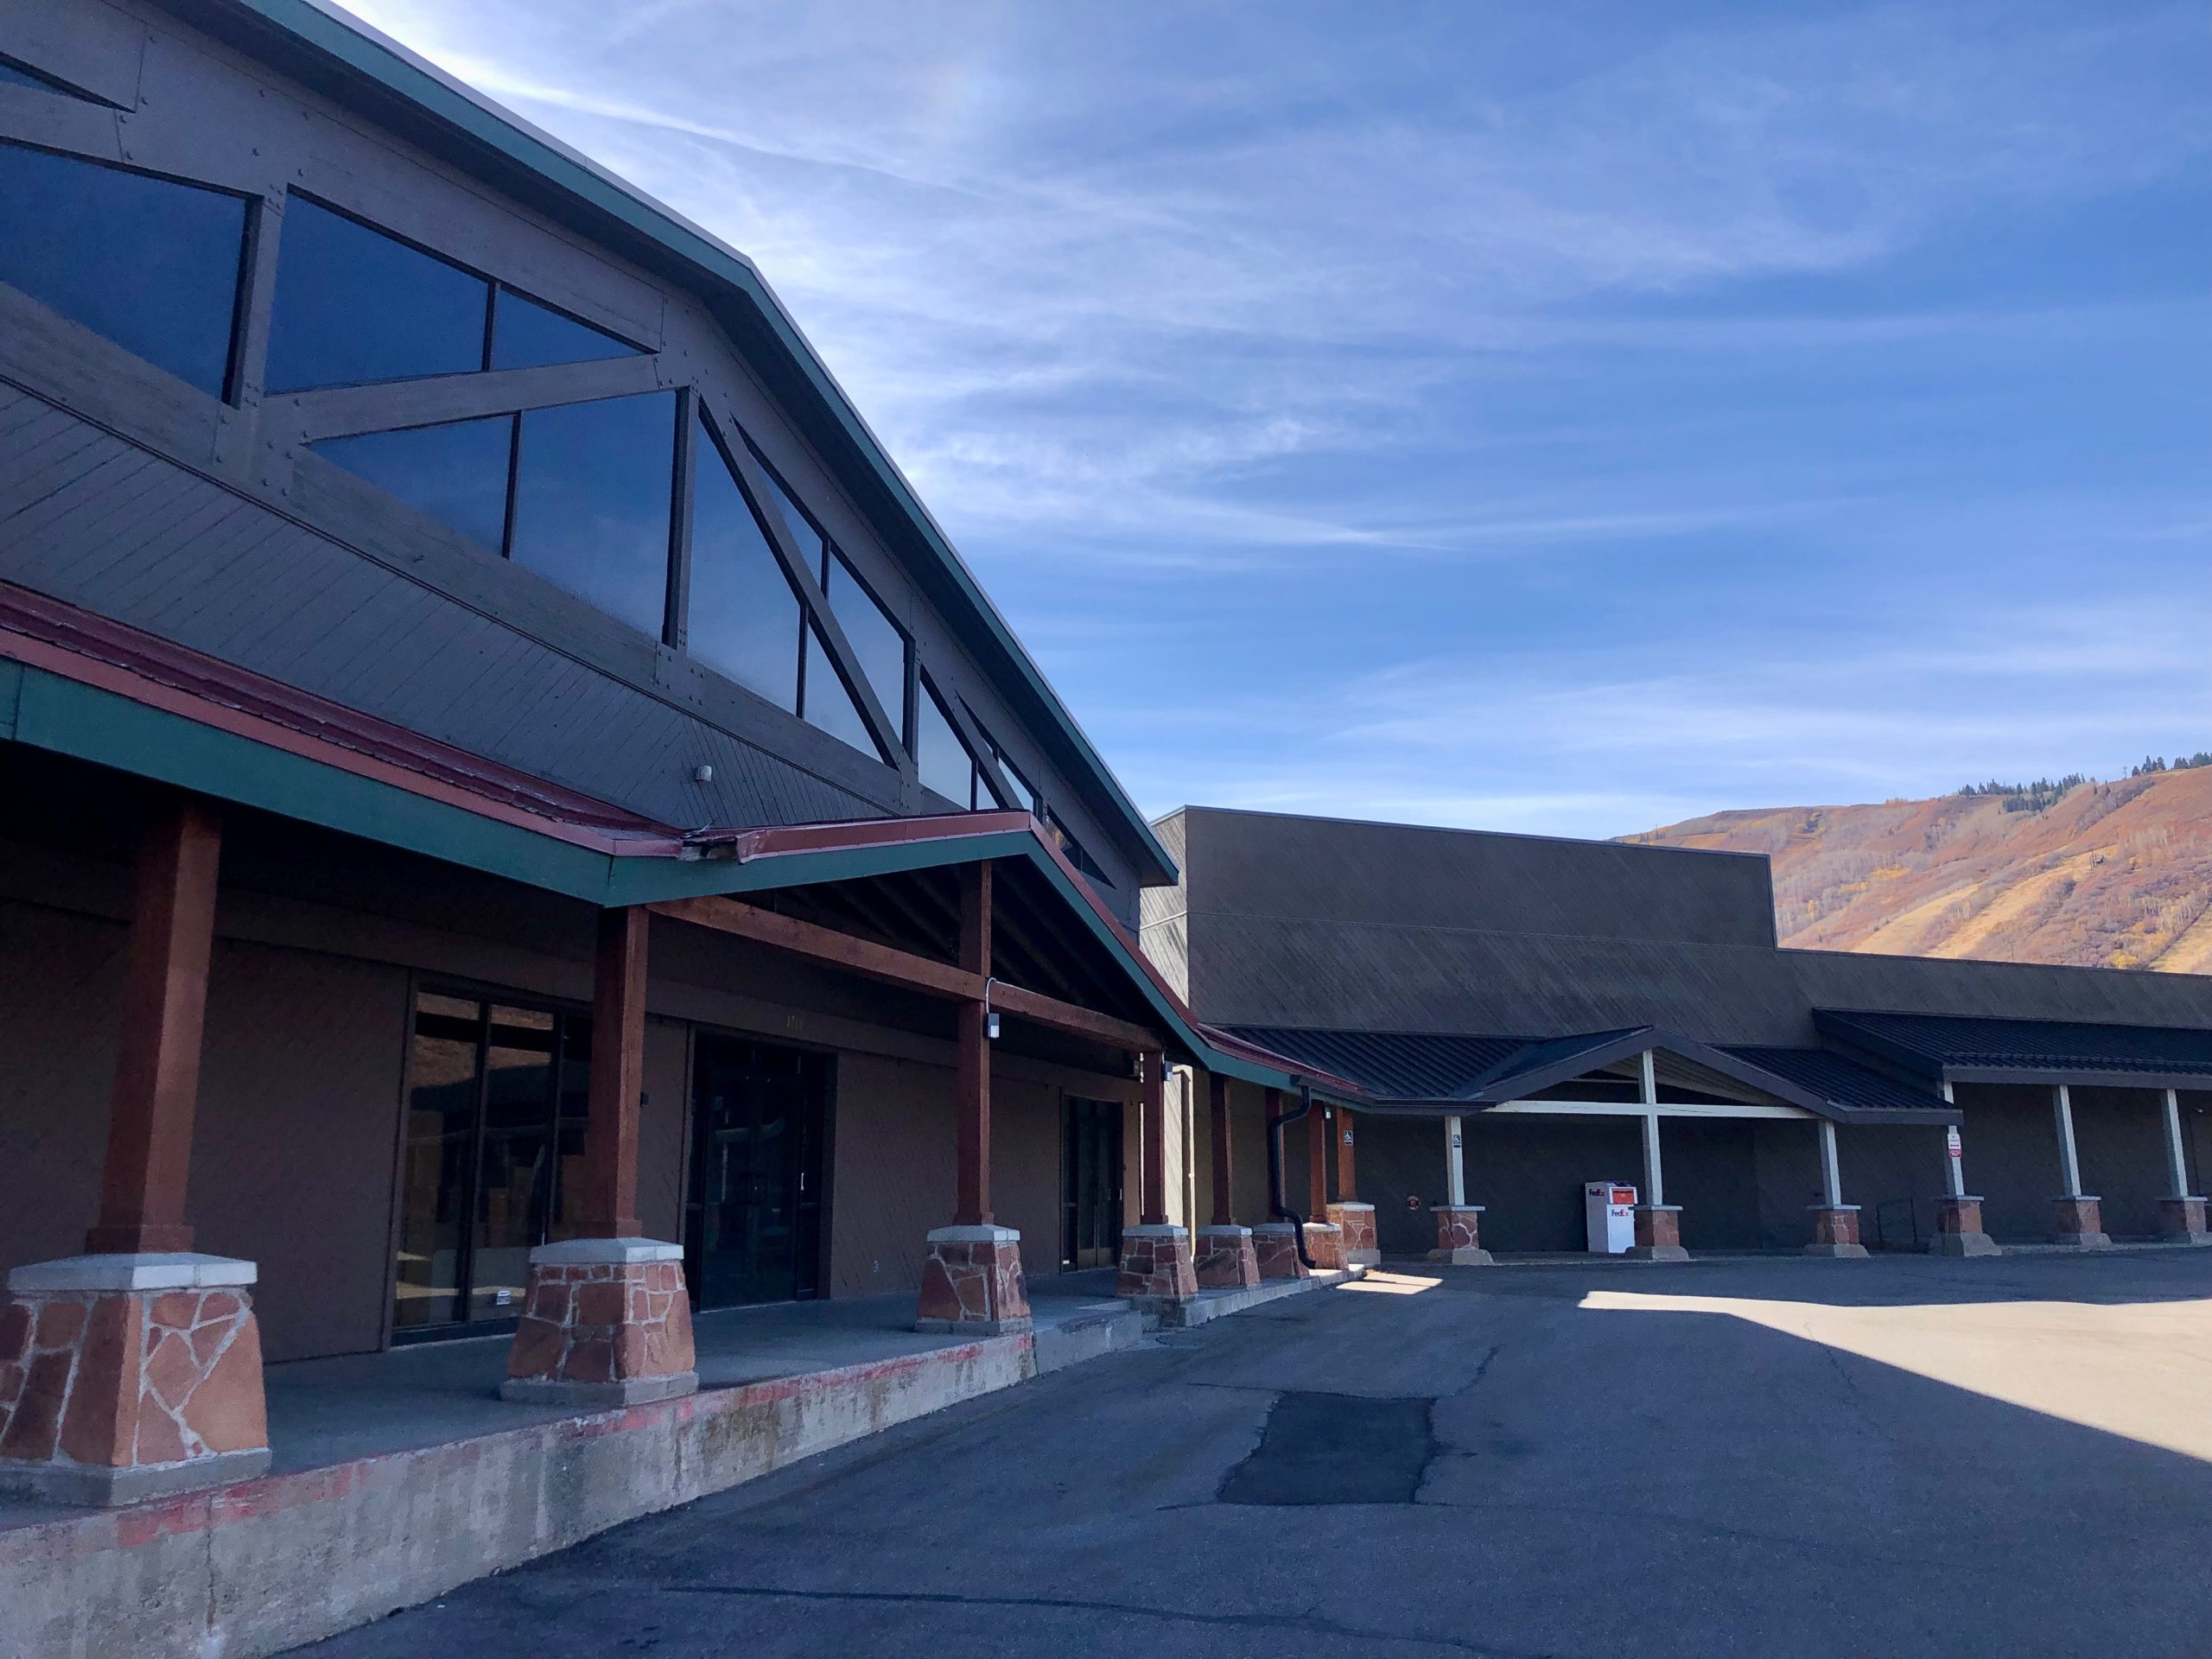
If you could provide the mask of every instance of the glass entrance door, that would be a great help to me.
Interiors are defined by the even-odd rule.
[[[1064,1268],[1078,1269],[1114,1264],[1118,1259],[1123,1198],[1123,1109],[1119,1103],[1070,1097],[1065,1100],[1063,1134],[1064,1168]]]
[[[590,1034],[588,1016],[427,991],[416,999],[395,1271],[394,1337],[474,1333],[518,1318],[531,1248],[575,1233],[587,1111]]]
[[[702,1031],[696,1039],[693,1092],[694,1130],[689,1224],[686,1229],[687,1275],[698,1306],[704,1308],[809,1298],[819,1293],[823,1153],[830,1062],[825,1056]]]

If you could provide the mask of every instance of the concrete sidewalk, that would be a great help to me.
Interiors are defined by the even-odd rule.
[[[717,1492],[817,1452],[1038,1376],[1137,1344],[1158,1323],[1114,1296],[1112,1268],[1033,1281],[1033,1331],[982,1339],[914,1331],[912,1294],[718,1311],[695,1320],[700,1392],[684,1398],[588,1414],[499,1400],[510,1338],[501,1335],[267,1368],[272,1468],[264,1478],[118,1510],[95,1510],[0,1498],[0,1654],[245,1659],[342,1630],[576,1542],[615,1524]],[[1195,1320],[1328,1281],[1246,1293],[1206,1292]]]

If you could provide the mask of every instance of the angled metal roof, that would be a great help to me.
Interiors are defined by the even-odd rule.
[[[1232,1034],[1356,1082],[1379,1097],[1395,1100],[1448,1100],[1471,1096],[1486,1076],[1529,1046],[1524,1039],[1256,1027],[1229,1027]]]
[[[1937,1081],[2109,1084],[2121,1086],[2196,1088],[2212,1086],[2212,1030],[2074,1021],[1815,1008],[1813,1018],[1825,1038],[1904,1071]]]
[[[1304,1061],[1358,1084],[1372,1099],[1348,1103],[1359,1109],[1433,1116],[1454,1111],[1478,1112],[1541,1090],[1649,1049],[1672,1055],[1806,1111],[1844,1123],[1956,1122],[1960,1114],[1931,1090],[1917,1089],[1840,1055],[1817,1049],[1783,1047],[1717,1048],[1656,1027],[1537,1038],[1240,1026],[1232,1031],[1276,1054]]]
[[[888,453],[750,260],[701,227],[326,0],[160,0],[180,18],[353,108],[705,301],[791,417],[887,536],[903,528],[909,538],[898,546],[920,584],[969,648],[1005,676],[1002,689],[1053,758],[1077,783],[1151,881],[1173,881],[1176,866],[1096,748],[961,558]]]
[[[1725,1052],[1756,1067],[1789,1081],[1856,1114],[1882,1114],[1887,1121],[1955,1122],[1958,1115],[1932,1090],[1916,1087],[1834,1052],[1818,1048],[1747,1046],[1728,1047]]]

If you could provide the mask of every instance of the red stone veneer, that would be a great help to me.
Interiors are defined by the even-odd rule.
[[[1437,1205],[1437,1246],[1431,1253],[1431,1260],[1453,1265],[1487,1265],[1492,1261],[1489,1253],[1481,1244],[1479,1230],[1480,1205]]]
[[[2070,1195],[2054,1199],[2054,1241],[2082,1248],[2102,1248],[2111,1242],[2101,1225],[2101,1200],[2094,1196]]]
[[[2163,1198],[2159,1201],[2162,1236],[2170,1241],[2202,1244],[2212,1242],[2212,1236],[2207,1232],[2208,1205],[2206,1198],[2196,1196]]]
[[[246,1289],[232,1287],[142,1291],[16,1291],[0,1312],[0,1459],[13,1460],[18,1481],[78,1502],[128,1501],[198,1484],[194,1465],[220,1463],[230,1479],[266,1465],[267,1432],[257,1326]]]
[[[925,1264],[918,1305],[918,1327],[926,1330],[958,1330],[992,1334],[1029,1328],[1032,1316],[1020,1254],[1020,1234],[1016,1230],[987,1225],[938,1229],[929,1235],[930,1254]]]
[[[1380,1260],[1373,1205],[1353,1201],[1329,1205],[1325,1211],[1329,1224],[1338,1228],[1344,1265],[1376,1265]]]
[[[1262,1280],[1295,1280],[1309,1276],[1308,1270],[1297,1253],[1294,1226],[1287,1223],[1263,1224],[1253,1230],[1253,1242],[1257,1268]]]
[[[1201,1287],[1252,1287],[1259,1285],[1261,1275],[1252,1230],[1236,1226],[1211,1226],[1198,1230],[1195,1268],[1196,1283]]]
[[[1141,1301],[1189,1300],[1198,1291],[1189,1235],[1181,1226],[1153,1224],[1124,1228],[1116,1295]]]
[[[527,1397],[537,1390],[527,1385],[565,1385],[582,1399],[599,1388],[632,1398],[652,1397],[653,1380],[669,1379],[668,1392],[696,1384],[694,1338],[681,1263],[673,1260],[532,1262],[524,1306],[507,1365],[510,1392]]]
[[[1307,1252],[1316,1271],[1342,1271],[1345,1267],[1342,1230],[1334,1224],[1308,1222],[1305,1228],[1305,1240]]]

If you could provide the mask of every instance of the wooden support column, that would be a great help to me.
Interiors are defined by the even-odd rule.
[[[1308,1219],[1314,1222],[1325,1222],[1327,1205],[1329,1119],[1328,1109],[1317,1103],[1308,1114],[1308,1172],[1309,1177]]]
[[[990,1185],[990,1071],[986,1001],[963,1001],[957,1014],[956,1107],[957,1125],[956,1226],[993,1224]],[[993,893],[992,864],[986,860],[961,869],[959,965],[964,972],[988,979],[990,972]]]
[[[650,914],[643,906],[602,910],[598,925],[582,1224],[583,1237],[631,1238],[642,1236],[637,1203]]]
[[[1462,1117],[1451,1115],[1444,1120],[1447,1166],[1447,1202],[1450,1206],[1459,1207],[1465,1205],[1465,1195]]]
[[[186,1205],[220,850],[220,822],[212,804],[181,796],[162,804],[143,833],[137,861],[99,1214],[86,1241],[92,1255],[190,1251],[194,1232],[186,1221]]]
[[[1348,1109],[1338,1107],[1334,1113],[1338,1201],[1340,1205],[1355,1202],[1357,1198],[1355,1151],[1355,1132],[1352,1115]]]
[[[1166,1056],[1154,1050],[1141,1056],[1142,1082],[1140,1224],[1147,1227],[1167,1224],[1165,1144],[1165,1089]]]
[[[1232,1181],[1232,1135],[1229,1082],[1224,1076],[1211,1074],[1210,1086],[1212,1224],[1218,1226],[1234,1225]]]

